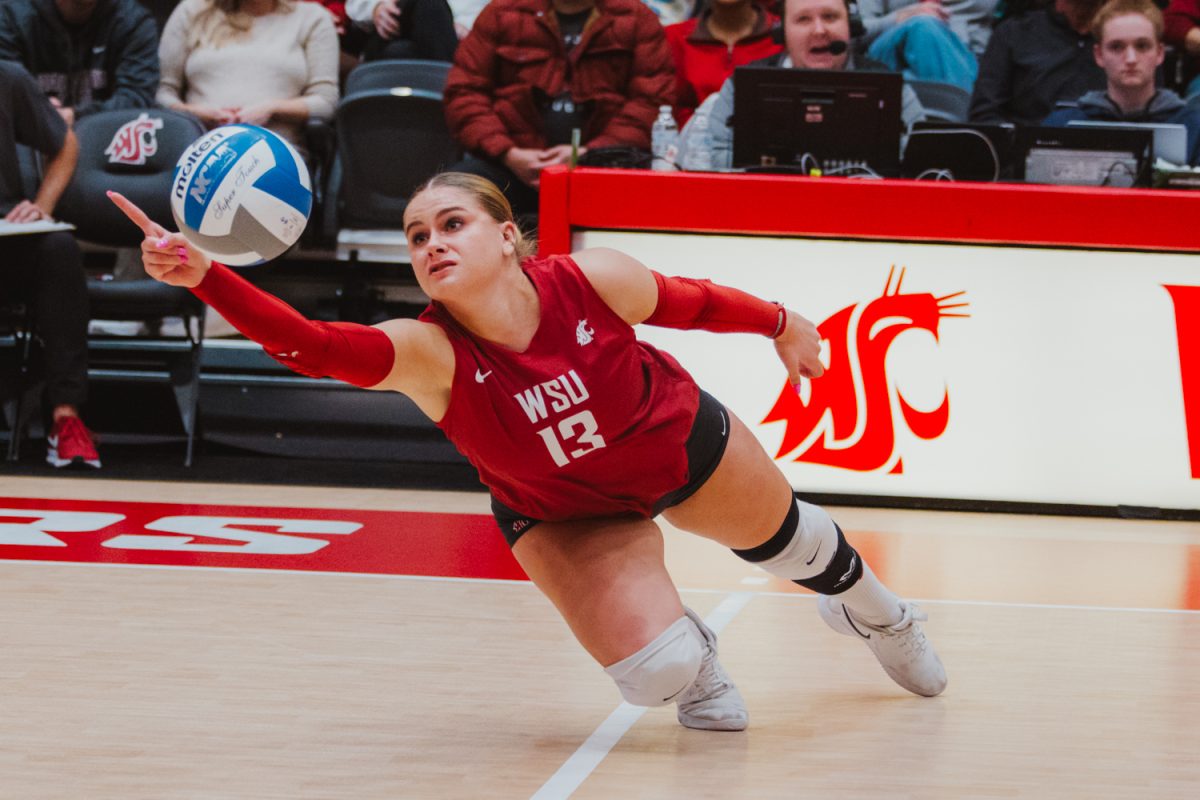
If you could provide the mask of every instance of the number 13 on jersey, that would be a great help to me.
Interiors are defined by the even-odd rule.
[[[557,466],[564,467],[573,459],[577,459],[589,452],[605,447],[606,444],[602,436],[598,434],[598,425],[591,411],[585,410],[560,420],[556,426],[548,426],[537,431]],[[568,453],[563,444],[579,444]]]

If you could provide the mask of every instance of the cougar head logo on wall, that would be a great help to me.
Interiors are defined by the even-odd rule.
[[[950,302],[965,295],[962,291],[938,297],[930,293],[901,293],[904,270],[891,267],[882,295],[868,302],[847,306],[820,324],[817,330],[829,344],[828,367],[823,377],[810,383],[811,393],[806,402],[795,387],[786,383],[763,423],[783,421],[787,426],[776,459],[801,451],[793,460],[859,471],[903,472],[903,462],[896,450],[895,408],[914,435],[923,439],[935,439],[945,431],[949,420],[949,394],[946,388],[940,406],[932,411],[918,411],[907,402],[887,370],[887,352],[899,335],[914,328],[928,331],[937,341],[941,319],[970,315],[951,311],[967,307],[967,302]]]

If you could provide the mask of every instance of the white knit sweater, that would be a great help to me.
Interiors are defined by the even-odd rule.
[[[251,29],[219,47],[204,45],[188,48],[188,34],[197,13],[203,9],[207,0],[184,0],[172,11],[160,41],[161,78],[156,100],[164,107],[184,103],[222,108],[251,106],[270,100],[303,98],[313,119],[331,119],[338,99],[338,41],[331,15],[318,3],[298,2],[291,11],[280,10],[254,19]],[[302,124],[272,123],[270,127],[297,145],[302,144]]]

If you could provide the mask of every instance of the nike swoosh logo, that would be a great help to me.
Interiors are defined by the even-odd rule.
[[[491,375],[493,371],[489,370],[488,372],[484,373],[477,369],[475,376],[476,381],[482,384],[487,377]]]
[[[855,625],[849,611],[843,603],[842,609],[847,621],[855,632],[861,637],[865,639],[870,639],[872,634],[865,634]]]
[[[823,542],[819,541],[817,549],[814,553],[813,557],[807,561],[806,560],[806,565],[812,565],[820,551]]]

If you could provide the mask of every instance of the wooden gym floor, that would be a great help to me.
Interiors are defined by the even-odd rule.
[[[1200,787],[1200,524],[839,508],[832,513],[883,579],[930,612],[926,630],[947,664],[951,685],[939,699],[911,697],[890,682],[864,646],[823,627],[811,595],[756,570],[712,544],[668,530],[668,561],[686,602],[722,630],[722,660],[748,700],[752,727],[742,735],[690,731],[676,724],[673,707],[644,711],[624,705],[608,678],[578,647],[547,601],[527,582],[513,579],[503,546],[464,547],[453,531],[481,531],[487,499],[476,493],[31,478],[0,476],[0,587],[0,799],[151,800],[383,798],[717,798],[870,797],[1193,798]],[[263,545],[197,535],[173,554],[147,550],[146,537],[166,528],[140,529],[148,519],[238,516],[260,517],[277,507],[282,517],[365,520],[357,531],[276,539],[308,555],[239,554]],[[50,536],[29,529],[30,508],[70,512]],[[125,520],[100,535],[81,522],[91,512]],[[355,555],[349,541],[378,542]]]

